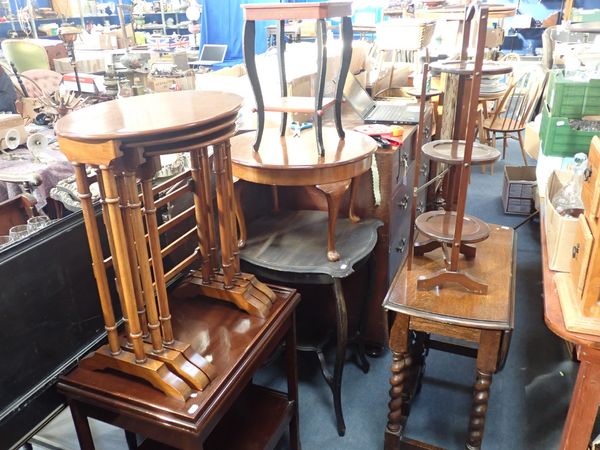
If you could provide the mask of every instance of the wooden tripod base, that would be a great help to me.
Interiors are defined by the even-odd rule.
[[[108,345],[104,345],[91,355],[85,358],[80,361],[80,366],[90,370],[99,370],[112,369],[144,380],[148,382],[153,386],[170,397],[183,401],[185,401],[192,395],[192,390],[188,384],[178,376],[171,372],[165,363],[148,357],[144,363],[137,363],[133,354],[127,351],[123,351],[117,355],[111,355]]]
[[[451,271],[447,269],[443,269],[432,275],[428,276],[422,275],[417,278],[417,290],[428,290],[434,287],[449,283],[454,283],[459,284],[469,291],[478,294],[486,295],[488,291],[488,285],[476,279],[467,273],[458,271]]]
[[[162,352],[156,353],[153,349],[152,345],[148,343],[144,343],[144,350],[148,358],[164,363],[172,373],[182,379],[193,389],[201,391],[210,383],[210,379],[202,370],[192,363],[180,352],[176,350],[164,347]],[[133,350],[126,346],[125,350],[129,352]]]
[[[427,239],[427,240],[414,243],[414,256],[422,256],[438,248],[440,248],[445,244],[439,240],[431,239]],[[460,253],[464,255],[467,260],[475,259],[476,253],[476,248],[463,242],[460,247]]]
[[[186,298],[198,296],[205,296],[233,303],[239,308],[254,316],[264,318],[268,315],[270,308],[276,297],[271,289],[251,274],[242,273],[235,276],[232,287],[228,288],[225,287],[223,272],[217,272],[209,282],[205,283],[200,272],[201,271],[195,271],[183,280],[179,286],[174,290],[172,295],[176,297]]]

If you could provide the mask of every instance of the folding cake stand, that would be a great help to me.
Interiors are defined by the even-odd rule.
[[[188,296],[205,296],[228,301],[256,316],[266,317],[276,294],[253,276],[240,273],[234,207],[229,139],[236,131],[235,123],[242,100],[239,96],[218,92],[185,91],[127,98],[99,104],[72,113],[57,122],[56,129],[61,150],[75,166],[75,174],[109,343],[81,362],[79,366],[94,370],[108,368],[145,380],[169,396],[186,401],[194,390],[203,390],[217,374],[213,365],[185,343],[174,339],[166,284],[197,261],[202,268],[188,276],[178,288],[178,294]],[[151,179],[160,168],[159,155],[178,152],[190,152],[192,183],[156,201]],[[106,228],[111,257],[104,259],[97,222],[86,173],[86,165],[96,168],[101,192],[103,218]],[[194,206],[159,227],[156,213],[158,204],[164,205],[189,189],[193,192]],[[126,341],[120,341],[107,275],[110,265],[114,270],[126,332]],[[199,246],[170,270],[165,272],[163,258],[195,235]],[[166,247],[161,249],[161,234],[195,216],[195,226]],[[213,195],[210,176],[209,145],[214,150],[213,165],[216,188],[218,231],[213,217]],[[137,186],[138,177],[141,181],[141,195]]]
[[[481,7],[477,13],[475,6],[465,9],[465,21],[460,60],[442,63],[437,67],[442,71],[457,75],[459,88],[469,79],[471,88],[468,98],[465,141],[457,139],[462,131],[461,117],[462,101],[460,94],[456,98],[454,128],[454,139],[433,141],[421,146],[424,120],[424,109],[425,95],[421,99],[421,114],[417,147],[432,160],[455,168],[456,175],[449,182],[457,184],[457,206],[455,211],[439,210],[426,212],[416,217],[415,201],[413,202],[412,217],[415,228],[411,230],[410,243],[414,245],[414,255],[420,256],[441,246],[444,256],[445,268],[430,276],[422,275],[417,282],[417,288],[421,290],[427,289],[447,283],[458,283],[471,292],[484,294],[488,292],[485,281],[478,280],[459,268],[460,253],[469,259],[476,257],[476,248],[470,245],[487,239],[489,235],[489,228],[487,224],[476,217],[465,214],[467,188],[470,178],[471,166],[475,164],[487,164],[499,159],[500,153],[494,148],[474,142],[475,134],[475,124],[481,79],[482,75],[487,74],[483,59],[488,13],[487,7]],[[467,49],[469,44],[471,28],[477,31],[477,44],[475,61],[467,61]],[[419,187],[418,182],[419,178],[417,173],[414,179],[413,194],[416,198],[419,190],[429,185],[433,180]],[[429,239],[415,243],[415,230]],[[425,82],[429,68],[427,65],[424,71],[422,91],[425,92]],[[411,269],[413,254],[410,250],[407,269]],[[416,153],[415,167],[419,168],[420,152]],[[451,169],[446,169],[437,178],[443,177]]]

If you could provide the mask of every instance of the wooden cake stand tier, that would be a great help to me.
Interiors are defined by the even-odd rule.
[[[266,317],[276,295],[253,276],[241,273],[234,212],[233,184],[229,139],[235,132],[237,115],[243,99],[235,94],[217,92],[187,91],[165,93],[115,100],[74,112],[57,123],[56,130],[61,150],[74,165],[77,182],[108,340],[108,344],[80,363],[90,370],[112,369],[146,381],[170,397],[185,401],[196,391],[205,389],[217,375],[214,365],[190,348],[189,343],[174,340],[166,282],[186,272],[196,262],[202,268],[187,276],[175,291],[179,297],[197,297],[201,295],[230,302],[258,317]],[[194,205],[183,213],[158,226],[157,209],[166,201],[154,199],[158,192],[153,187],[153,177],[160,168],[159,154],[190,152],[192,182],[168,195],[170,201],[191,190]],[[85,164],[96,168],[101,196],[102,212],[111,256],[104,258],[95,210],[92,202]],[[126,331],[126,342],[119,338],[106,269],[113,266]],[[194,250],[166,272],[163,260],[174,246],[178,246],[187,240],[195,240]],[[195,219],[193,227],[168,246],[161,249],[161,234],[188,219]],[[214,155],[210,164],[208,145],[213,145]],[[213,211],[213,194],[216,194],[217,214]]]
[[[438,61],[431,63],[430,67],[432,70],[436,70],[447,73],[462,75],[472,75],[474,68],[474,61],[450,60],[451,61],[444,60],[442,61]],[[491,61],[486,61],[482,66],[481,75],[498,75],[507,74],[512,72],[512,66]]]
[[[456,225],[456,212],[441,210],[437,210],[424,213],[416,218],[415,225],[420,232],[432,238],[441,242],[450,243],[454,242],[454,233]],[[465,215],[464,218],[461,242],[466,243],[475,243],[480,242],[488,238],[489,234],[489,226],[479,218],[472,216]]]
[[[431,160],[452,165],[462,164],[464,160],[465,140],[439,140],[430,142],[422,146],[422,150]],[[471,162],[472,165],[479,165],[492,163],[499,159],[500,153],[498,150],[490,146],[474,142],[472,151]]]

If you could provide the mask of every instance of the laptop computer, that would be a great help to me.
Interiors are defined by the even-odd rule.
[[[224,61],[226,52],[228,47],[226,44],[204,44],[202,48],[198,62],[199,65],[206,65],[208,66],[221,63]]]
[[[387,102],[375,102],[357,80],[353,74],[349,73],[345,83],[343,93],[346,100],[357,114],[362,118],[365,123],[394,124],[417,124],[419,121],[419,103],[413,103],[403,104]]]

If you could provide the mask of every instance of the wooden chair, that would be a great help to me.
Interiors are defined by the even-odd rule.
[[[14,226],[27,223],[28,219],[36,215],[36,212],[34,206],[36,203],[36,199],[30,194],[25,193],[17,197],[4,201],[0,203],[0,235],[8,235],[9,229]]]
[[[539,78],[528,72],[523,75],[517,80],[510,84],[496,109],[491,117],[484,120],[483,125],[486,135],[486,142],[494,147],[496,146],[496,136],[498,133],[502,134],[503,144],[503,149],[502,156],[504,159],[509,136],[514,139],[516,133],[516,138],[519,142],[524,163],[527,167],[528,163],[524,148],[522,133],[534,107],[538,100],[543,88],[543,83]]]

